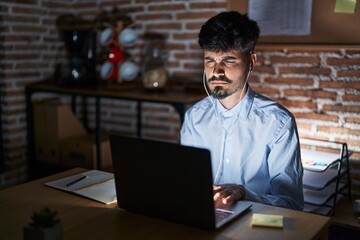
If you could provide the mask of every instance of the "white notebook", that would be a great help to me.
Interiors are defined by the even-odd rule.
[[[115,189],[114,174],[97,170],[91,170],[86,172],[85,172],[68,177],[53,181],[45,183],[45,185],[51,187],[65,191],[74,193],[87,198],[106,204],[116,203],[116,191]]]

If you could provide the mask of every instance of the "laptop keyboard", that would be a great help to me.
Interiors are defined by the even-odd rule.
[[[234,213],[234,212],[222,209],[217,209],[219,208],[215,209],[215,214],[216,222],[218,222],[226,218]]]

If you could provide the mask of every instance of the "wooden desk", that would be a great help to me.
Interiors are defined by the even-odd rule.
[[[277,239],[299,239],[303,240],[310,239],[327,239],[327,234],[330,218],[292,210],[254,203],[251,210],[218,231],[209,231],[185,226],[124,211],[118,208],[116,204],[106,205],[72,194],[44,186],[45,182],[85,171],[86,170],[77,168],[68,171],[0,191],[0,240],[22,239],[22,227],[30,221],[30,216],[33,211],[48,207],[57,211],[64,226],[64,239],[164,239],[216,239],[220,240],[241,239]],[[279,214],[284,215],[284,229],[277,229],[251,226],[252,213]]]
[[[331,224],[347,228],[351,228],[356,230],[360,232],[360,224],[357,220],[358,217],[360,217],[360,213],[355,212],[354,207],[354,201],[348,201],[350,200],[346,197],[342,197],[339,201],[336,206],[337,210],[334,215],[334,216],[331,217]]]
[[[331,224],[329,230],[329,240],[336,240],[340,239],[353,240],[358,240],[360,233],[360,224],[357,220],[358,217],[360,217],[360,213],[356,213],[353,208],[354,204],[354,201],[349,201],[349,199],[344,196],[339,201],[337,204],[335,214],[331,218]]]
[[[61,95],[72,96],[72,108],[75,113],[76,106],[76,97],[95,98],[95,124],[96,150],[97,168],[101,169],[101,105],[101,99],[113,99],[135,101],[137,104],[137,135],[141,138],[142,118],[141,104],[144,102],[159,103],[168,104],[174,107],[179,114],[180,120],[180,124],[182,123],[187,106],[193,104],[206,96],[198,87],[194,87],[192,90],[170,85],[167,89],[161,92],[152,92],[146,91],[139,83],[127,83],[115,85],[102,85],[83,87],[65,87],[54,84],[49,81],[41,81],[26,86],[26,102],[28,134],[28,153],[29,167],[33,166],[31,160],[35,158],[35,154],[33,120],[33,113],[32,98],[35,93],[55,93]],[[85,120],[83,125],[87,126],[87,121]],[[31,176],[31,172],[29,172],[29,176]]]

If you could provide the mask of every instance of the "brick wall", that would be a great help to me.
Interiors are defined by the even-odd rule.
[[[53,74],[55,64],[64,61],[63,44],[60,40],[55,25],[56,17],[66,13],[75,13],[87,19],[93,19],[101,10],[109,12],[115,5],[119,12],[127,13],[133,20],[140,40],[129,52],[134,56],[136,61],[140,61],[143,48],[147,42],[154,41],[154,36],[161,36],[166,40],[165,45],[169,61],[169,74],[172,80],[189,81],[200,81],[202,74],[202,53],[197,44],[197,36],[199,29],[206,19],[215,14],[226,9],[226,0],[214,1],[207,0],[173,1],[158,0],[86,1],[78,0],[60,1],[20,0],[14,2],[9,0],[0,2],[1,21],[0,68],[2,105],[3,113],[2,117],[4,157],[6,171],[0,175],[0,184],[6,185],[20,182],[26,179],[26,122],[24,91],[24,85],[49,77]],[[322,140],[347,142],[352,153],[352,175],[355,193],[360,194],[360,47],[336,46],[279,46],[259,45],[257,49],[258,62],[249,81],[255,90],[278,101],[291,110],[296,117],[300,136]],[[145,126],[143,137],[177,141],[179,129],[179,119],[174,109],[170,106],[158,104],[143,104],[143,119]],[[136,129],[135,112],[136,107],[132,102],[103,100],[105,110],[101,113],[105,130],[113,130],[133,135]],[[93,126],[93,115],[90,113],[90,126]],[[320,143],[321,149],[330,145]],[[89,113],[93,112],[90,106]]]

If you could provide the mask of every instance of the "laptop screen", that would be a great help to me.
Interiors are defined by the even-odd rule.
[[[178,144],[165,142],[111,135],[110,139],[114,172],[116,184],[117,198],[118,206],[123,209],[134,212],[146,215],[202,228],[215,228],[213,193],[212,187],[213,181],[212,177],[210,153],[209,150],[183,146]]]

